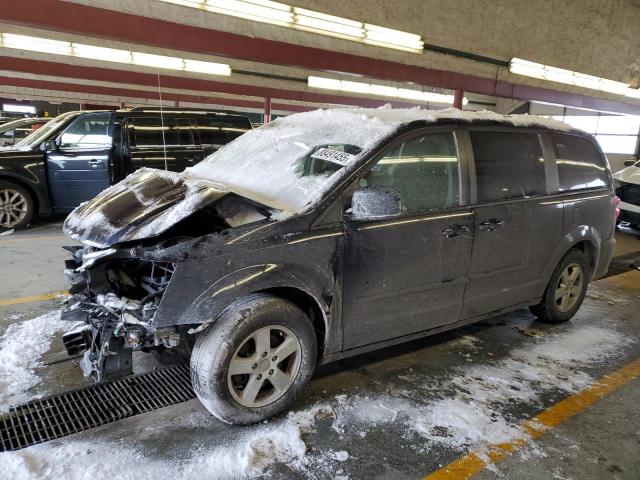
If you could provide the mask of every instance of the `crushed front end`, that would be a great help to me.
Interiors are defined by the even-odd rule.
[[[61,318],[77,324],[62,337],[69,355],[83,355],[81,363],[84,372],[100,382],[132,374],[132,353],[137,350],[148,351],[155,350],[159,352],[177,347],[182,335],[174,329],[155,329],[153,319],[175,269],[174,263],[145,259],[138,249],[97,249],[93,247],[68,247],[73,259],[66,261],[65,275],[70,285],[71,298],[67,301]]]

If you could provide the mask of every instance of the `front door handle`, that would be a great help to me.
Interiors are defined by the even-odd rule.
[[[92,160],[88,160],[88,164],[94,166],[102,165],[103,164],[103,160],[95,159],[90,159]]]
[[[452,224],[442,230],[442,235],[447,238],[451,238],[468,234],[471,230],[471,226],[467,225]]]
[[[478,229],[482,231],[493,231],[499,228],[501,228],[505,226],[505,222],[502,220],[496,219],[494,218],[479,224]]]

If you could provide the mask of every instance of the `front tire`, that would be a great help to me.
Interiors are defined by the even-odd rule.
[[[573,248],[565,256],[555,269],[542,299],[538,305],[530,307],[530,311],[541,321],[549,323],[561,323],[570,320],[576,313],[584,300],[590,276],[590,270],[584,252]]]
[[[288,301],[269,294],[255,294],[236,302],[226,309],[211,327],[197,338],[191,359],[191,373],[193,388],[203,405],[217,418],[229,424],[246,425],[265,420],[285,410],[294,400],[311,378],[316,367],[317,351],[317,341],[314,329],[308,317],[295,305]]]
[[[35,202],[30,192],[20,185],[9,181],[0,181],[0,230],[20,229],[29,224],[33,218],[35,210]]]

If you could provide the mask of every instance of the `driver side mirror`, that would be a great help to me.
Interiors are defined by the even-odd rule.
[[[352,198],[352,203],[350,215],[351,219],[368,219],[392,216],[400,214],[402,210],[400,196],[398,192],[391,188],[385,187],[365,187],[354,192]]]
[[[59,150],[59,147],[55,140],[47,140],[42,143],[41,148],[42,151],[55,151]]]
[[[624,161],[624,165],[625,167],[629,167],[635,165],[637,162],[637,160],[631,159]]]

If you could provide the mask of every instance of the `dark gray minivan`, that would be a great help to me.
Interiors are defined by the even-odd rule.
[[[310,379],[316,365],[465,325],[496,314],[527,307],[542,321],[561,322],[573,317],[583,301],[588,283],[606,273],[614,248],[615,198],[609,164],[592,136],[561,123],[527,116],[500,116],[486,111],[356,110],[319,110],[286,117],[241,136],[182,174],[142,169],[77,209],[66,220],[65,232],[86,246],[72,248],[66,271],[74,295],[62,318],[83,322],[63,338],[70,354],[84,352],[85,363],[99,382],[131,373],[132,350],[154,351],[162,360],[172,356],[190,359],[193,387],[204,405],[218,418],[237,425],[261,421],[285,409]]]

